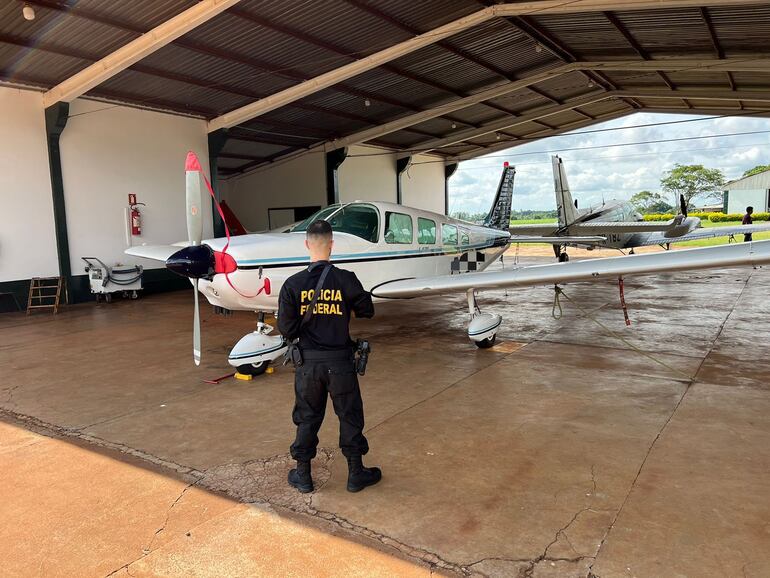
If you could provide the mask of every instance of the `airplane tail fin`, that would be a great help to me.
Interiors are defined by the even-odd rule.
[[[577,208],[573,200],[570,192],[562,159],[557,156],[552,156],[552,163],[557,210],[558,220],[559,227],[565,227],[570,225],[577,220],[578,216]]]
[[[510,166],[505,161],[501,178],[492,207],[483,222],[485,226],[496,229],[509,230],[510,222],[515,171],[515,167]]]

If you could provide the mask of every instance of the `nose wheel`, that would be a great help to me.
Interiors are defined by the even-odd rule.
[[[470,289],[467,293],[470,318],[468,329],[468,336],[478,348],[483,349],[492,347],[496,340],[496,335],[502,322],[502,316],[495,314],[481,312],[476,302],[474,289]]]

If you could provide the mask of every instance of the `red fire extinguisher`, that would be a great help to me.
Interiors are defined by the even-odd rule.
[[[143,203],[137,203],[135,194],[131,193],[129,196],[130,220],[131,228],[131,236],[141,236],[141,214],[138,208],[139,205],[144,206],[146,205]]]

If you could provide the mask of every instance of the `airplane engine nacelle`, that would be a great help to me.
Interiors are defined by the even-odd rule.
[[[471,340],[476,342],[480,342],[488,339],[492,339],[497,333],[502,322],[502,318],[500,315],[488,313],[477,313],[470,322],[468,329],[468,335]]]
[[[664,232],[664,237],[673,239],[687,234],[700,227],[700,219],[696,217],[688,217],[681,220],[682,221],[670,229]]]

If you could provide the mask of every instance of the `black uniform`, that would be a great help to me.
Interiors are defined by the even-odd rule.
[[[340,422],[340,447],[345,457],[365,455],[368,451],[368,443],[362,432],[364,425],[363,405],[354,364],[354,345],[349,334],[349,322],[352,311],[358,318],[371,318],[375,314],[371,295],[365,291],[354,273],[331,266],[309,321],[302,325],[303,317],[313,298],[313,293],[327,261],[312,263],[307,269],[288,278],[281,289],[279,297],[278,328],[289,341],[298,338],[304,361],[295,371],[295,404],[292,418],[297,427],[297,437],[291,448],[291,456],[298,461],[309,461],[315,457],[318,440],[317,434],[323,422],[328,392]]]

